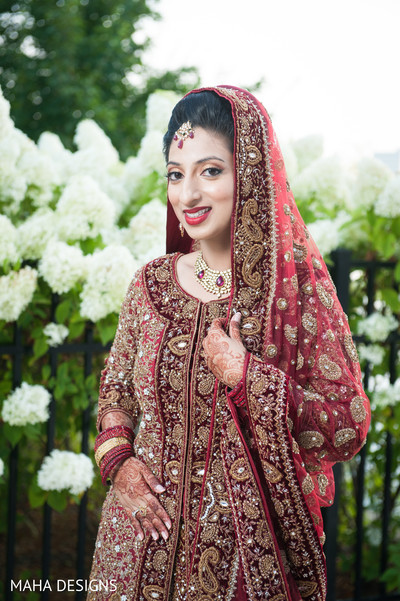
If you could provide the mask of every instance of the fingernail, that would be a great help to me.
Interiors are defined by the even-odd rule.
[[[168,537],[167,533],[163,532],[161,533],[164,540],[167,541]]]
[[[158,540],[159,537],[157,533],[153,532],[152,535],[152,537],[155,541]]]
[[[162,485],[158,485],[155,487],[155,491],[159,493],[161,493],[165,491],[166,489]]]
[[[241,313],[239,312],[237,312],[233,317],[234,320],[239,322],[241,319]]]
[[[172,528],[172,524],[168,522],[167,521],[166,525],[169,530]]]
[[[139,541],[143,541],[144,539],[144,537],[142,533],[141,533],[137,535],[139,536],[137,537],[141,540]]]

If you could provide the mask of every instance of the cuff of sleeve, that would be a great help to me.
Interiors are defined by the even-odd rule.
[[[241,407],[246,404],[246,390],[245,386],[247,370],[248,365],[250,357],[250,353],[247,353],[245,358],[242,377],[235,387],[229,391],[227,389],[227,396],[236,406]]]

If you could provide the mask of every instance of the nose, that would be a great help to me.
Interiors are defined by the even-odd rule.
[[[180,199],[183,204],[190,206],[201,198],[201,192],[196,178],[189,175],[186,175],[182,181],[182,185],[180,191]]]

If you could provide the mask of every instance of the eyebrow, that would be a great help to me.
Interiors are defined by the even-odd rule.
[[[210,160],[217,160],[222,162],[226,162],[221,158],[217,156],[212,155],[198,160],[198,161],[195,162],[195,164],[201,164],[206,162]],[[178,166],[181,164],[179,162],[169,161],[168,160],[167,166],[169,165],[173,165]]]

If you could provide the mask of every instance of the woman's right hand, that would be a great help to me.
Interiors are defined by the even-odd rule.
[[[166,490],[159,481],[145,464],[137,458],[131,457],[123,462],[113,478],[113,486],[115,494],[126,511],[139,538],[143,540],[146,532],[152,535],[154,540],[158,540],[160,535],[167,541],[172,524],[169,516],[153,493],[161,493]]]

